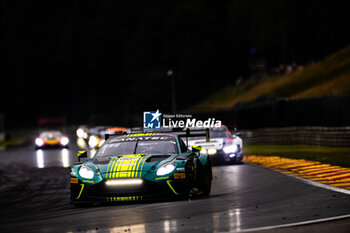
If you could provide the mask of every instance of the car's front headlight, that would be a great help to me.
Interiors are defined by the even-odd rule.
[[[214,148],[209,148],[208,150],[207,148],[207,152],[209,155],[213,155],[217,153],[217,150]]]
[[[79,128],[80,129],[77,129],[76,133],[79,138],[80,136],[80,138],[84,136],[84,132],[85,133],[83,129]]]
[[[90,147],[91,148],[95,148],[98,144],[98,140],[96,136],[92,135],[93,136],[90,136],[88,143]]]
[[[158,168],[157,173],[156,171],[157,176],[160,176],[165,175],[171,172],[175,169],[175,164],[173,163],[167,163],[163,165]]]
[[[69,141],[68,137],[64,136],[65,137],[62,137],[60,141],[61,145],[66,146],[69,142]]]
[[[40,147],[43,146],[44,142],[44,140],[40,138],[36,138],[35,140],[35,144]]]
[[[235,144],[234,144],[227,146],[223,148],[223,149],[226,154],[233,153],[237,152],[238,148],[239,147]]]
[[[79,174],[82,178],[91,179],[92,179],[94,175],[94,171],[89,167],[84,165],[82,165],[79,170]]]

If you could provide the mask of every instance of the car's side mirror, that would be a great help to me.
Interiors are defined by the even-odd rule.
[[[192,151],[195,152],[200,152],[202,150],[202,146],[198,145],[193,145],[192,147]]]
[[[80,158],[87,158],[87,151],[78,151],[77,155],[78,159],[79,163],[80,162]]]

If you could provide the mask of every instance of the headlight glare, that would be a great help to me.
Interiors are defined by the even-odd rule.
[[[213,155],[217,153],[217,150],[214,148],[209,148],[207,151],[207,152],[209,155]]]
[[[69,142],[69,141],[68,137],[64,137],[66,136],[62,137],[60,141],[61,145],[66,146]]]
[[[165,175],[171,172],[175,169],[175,164],[173,163],[167,163],[163,165],[158,168],[157,173],[156,171],[157,176],[160,176]]]
[[[90,136],[88,143],[90,147],[91,148],[95,148],[98,144],[98,140],[96,136],[92,135],[93,136]]]
[[[92,179],[94,175],[94,171],[91,168],[84,165],[82,165],[79,170],[79,174],[82,178],[91,179]]]
[[[44,143],[43,139],[39,138],[36,138],[35,140],[35,144],[40,147],[40,145],[41,147]]]
[[[135,179],[111,179],[106,181],[106,185],[141,185],[143,182],[143,180],[138,178],[133,178]]]
[[[232,158],[236,156],[236,154],[232,153],[234,154],[230,154],[229,157]]]
[[[239,147],[235,144],[234,144],[227,146],[223,148],[223,149],[226,154],[233,153],[237,152],[238,148]]]
[[[84,130],[80,128],[78,129],[77,129],[76,133],[78,137],[83,137],[85,132],[84,131]]]

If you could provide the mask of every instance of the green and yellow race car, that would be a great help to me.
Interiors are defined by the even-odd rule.
[[[77,206],[82,206],[97,202],[141,201],[148,199],[156,199],[162,197],[173,197],[186,198],[198,195],[209,195],[211,190],[212,170],[210,159],[208,155],[200,153],[202,147],[194,145],[190,151],[181,137],[199,136],[197,135],[191,135],[188,130],[186,133],[140,133],[128,134],[121,136],[109,137],[92,158],[80,163],[73,165],[70,172],[71,194],[71,203]],[[86,152],[78,152],[79,158],[88,156]],[[208,134],[206,139],[210,140]]]

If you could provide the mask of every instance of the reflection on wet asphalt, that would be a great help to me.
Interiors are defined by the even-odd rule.
[[[48,149],[40,149],[36,150],[30,147],[29,148],[13,149],[5,151],[0,151],[0,161],[4,164],[17,163],[26,165],[32,167],[42,168],[49,167],[68,167],[72,165],[76,160],[76,154],[79,148],[75,147],[66,149],[67,148],[60,149],[56,148]]]
[[[50,157],[54,156],[49,153],[53,151],[49,151],[40,149],[38,150],[36,150],[36,155],[37,167],[40,168],[48,167],[48,163],[49,165],[51,161]],[[70,167],[71,165],[70,159],[71,161],[72,159],[69,153],[69,150],[65,148],[64,148],[59,151],[55,151],[52,153],[51,154],[55,154],[55,155],[59,154],[59,158],[55,158],[55,160],[57,160],[61,162],[60,164],[56,164],[54,165],[65,167]]]
[[[346,214],[350,214],[350,203],[348,195],[334,192],[309,185],[286,175],[258,167],[246,165],[217,166],[213,168],[213,183],[211,197],[187,200],[107,205],[103,204],[90,208],[77,209],[69,204],[69,167],[75,160],[76,152],[80,149],[74,145],[67,149],[35,150],[31,148],[23,148],[0,152],[0,160],[3,165],[0,169],[2,183],[0,195],[0,203],[2,207],[0,211],[1,232],[79,232],[84,231],[95,232],[219,232],[236,231],[271,225],[291,223]]]

